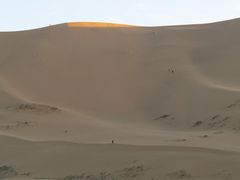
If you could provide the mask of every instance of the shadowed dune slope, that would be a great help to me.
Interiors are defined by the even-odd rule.
[[[187,128],[191,127],[198,121],[208,121],[212,116],[220,114],[227,117],[230,112],[229,121],[222,126],[234,127],[240,115],[237,105],[239,99],[240,83],[238,79],[240,75],[239,67],[240,63],[240,39],[239,35],[240,27],[240,19],[230,21],[201,25],[162,27],[147,27],[123,26],[114,28],[97,26],[84,27],[78,26],[73,27],[68,24],[63,24],[30,31],[0,33],[0,96],[9,97],[6,101],[0,102],[1,107],[12,105],[15,101],[24,102],[33,102],[72,110],[100,120],[115,122],[153,123],[162,127]],[[230,108],[226,108],[232,104],[237,104]]]

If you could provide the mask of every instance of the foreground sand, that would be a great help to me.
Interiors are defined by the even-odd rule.
[[[0,32],[0,175],[0,179],[58,179],[73,180],[80,179],[119,180],[123,179],[150,180],[194,179],[209,180],[240,180],[240,150],[239,142],[240,134],[240,73],[239,69],[240,45],[239,33],[240,29],[240,19],[229,21],[203,25],[160,27],[138,27],[122,25],[87,23],[74,23],[57,25],[35,30],[19,32]],[[116,144],[110,144],[113,139]]]
[[[212,180],[239,179],[240,153],[228,151],[223,151],[212,149],[177,146],[137,146],[110,144],[96,145],[78,144],[63,142],[32,142],[1,136],[0,143],[5,145],[0,150],[0,158],[2,163],[9,164],[14,164],[15,170],[18,174],[18,178],[28,179],[35,178],[44,179],[48,178],[53,179],[80,179],[144,179],[150,180],[155,179],[207,179]]]

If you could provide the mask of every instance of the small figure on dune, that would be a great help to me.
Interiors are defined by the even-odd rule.
[[[114,140],[112,140],[112,144],[114,144]]]
[[[168,70],[169,72],[174,73],[176,71],[173,69],[168,68]]]

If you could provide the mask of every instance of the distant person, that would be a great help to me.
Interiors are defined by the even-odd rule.
[[[114,140],[112,140],[112,144],[114,144]]]
[[[174,73],[176,71],[173,69],[168,68],[168,70],[169,72]]]

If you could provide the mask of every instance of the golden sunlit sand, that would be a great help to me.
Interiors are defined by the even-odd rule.
[[[134,27],[131,25],[121,24],[109,23],[93,22],[74,22],[70,23],[67,23],[67,26],[70,27],[96,27],[100,28],[109,27],[107,28],[112,27]]]

